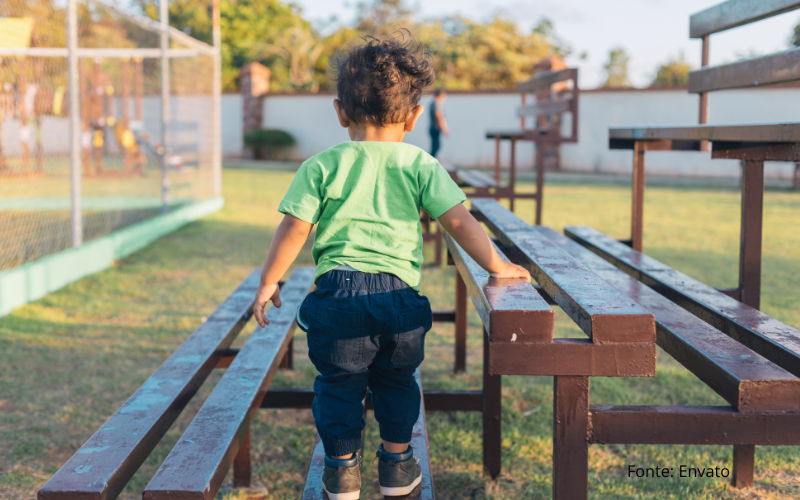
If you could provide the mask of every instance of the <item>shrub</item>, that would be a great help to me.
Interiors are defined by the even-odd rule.
[[[285,131],[277,129],[256,129],[245,134],[244,139],[245,145],[253,149],[255,159],[275,159],[279,153],[287,149],[296,144],[296,139],[289,133]]]

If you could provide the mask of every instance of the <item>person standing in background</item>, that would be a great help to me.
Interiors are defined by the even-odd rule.
[[[436,157],[441,145],[440,140],[442,132],[446,137],[450,135],[445,118],[442,105],[446,98],[446,92],[442,89],[436,89],[434,92],[434,99],[430,108],[430,122],[429,131],[431,138],[431,156]]]

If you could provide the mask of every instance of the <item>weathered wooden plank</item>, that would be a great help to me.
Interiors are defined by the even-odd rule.
[[[521,129],[505,129],[501,130],[488,130],[485,134],[485,138],[489,139],[493,139],[497,137],[501,139],[507,140],[512,139],[520,139],[524,138],[525,131]]]
[[[800,1],[794,0],[729,0],[694,14],[690,18],[690,38],[699,38],[771,17],[800,8]]]
[[[558,114],[572,111],[573,98],[571,93],[567,95],[561,96],[559,100],[538,102],[517,108],[517,116],[521,117],[536,116],[534,117]]]
[[[800,80],[800,47],[773,54],[751,58],[727,64],[693,70],[689,74],[688,89],[689,93],[700,93],[728,89],[754,87]]]
[[[796,376],[800,377],[800,331],[734,299],[644,254],[637,252],[593,229],[583,226],[571,226],[564,229],[568,236],[598,255],[711,325]]]
[[[172,424],[220,359],[252,314],[255,292],[259,281],[260,269],[255,269],[240,285],[122,406],[66,463],[38,492],[39,500],[64,499],[115,499]]]
[[[579,244],[549,228],[536,228],[612,285],[655,315],[657,327],[657,344],[727,401],[740,412],[789,411],[800,411],[800,379],[739,343],[640,282],[626,274]]]
[[[420,407],[420,414],[413,428],[412,437],[410,444],[414,450],[414,454],[419,460],[419,464],[422,470],[422,482],[408,495],[400,497],[390,497],[397,500],[434,500],[434,494],[430,464],[430,454],[425,419],[425,406],[424,399]],[[302,496],[302,500],[327,500],[328,496],[323,490],[322,481],[324,470],[324,460],[325,454],[323,445],[318,435],[313,450],[304,490]],[[421,390],[422,389],[419,367],[414,375]]]
[[[231,465],[256,413],[286,350],[296,323],[296,310],[313,284],[314,268],[297,268],[281,289],[282,308],[269,308],[266,315],[270,322],[265,328],[257,327],[235,358],[198,413],[145,489],[142,497],[146,500],[155,500],[180,498],[209,500],[214,498]]]
[[[566,69],[543,73],[536,76],[517,85],[517,92],[534,92],[543,88],[549,87],[555,83],[574,79],[577,72],[575,69],[569,68]]]
[[[477,199],[472,201],[472,208],[502,242],[508,256],[527,268],[542,287],[595,343],[622,342],[655,342],[655,324],[653,315],[643,309],[558,247],[545,236],[534,230],[515,215],[494,200]]]
[[[446,243],[458,271],[467,286],[468,292],[485,328],[493,342],[548,342],[552,341],[555,319],[555,313],[534,288],[527,279],[494,279],[483,269],[454,241],[450,235],[446,235]],[[505,255],[498,249],[500,256],[507,261]]]
[[[800,445],[800,413],[741,413],[730,407],[716,406],[634,406],[590,405],[591,433],[589,442],[605,444],[680,444],[717,445]]]
[[[649,127],[627,128],[609,128],[609,139],[643,141],[661,140],[684,141],[697,141],[752,142],[785,143],[800,142],[800,123],[777,123],[775,124],[743,125],[701,125],[681,127]]]
[[[458,180],[466,184],[471,187],[480,188],[496,187],[496,181],[487,175],[480,172],[465,170],[458,170]]]
[[[489,370],[491,375],[565,376],[639,377],[652,377],[656,375],[656,347],[654,343],[612,343],[596,344],[587,339],[556,339],[551,343],[533,342],[489,342]]]

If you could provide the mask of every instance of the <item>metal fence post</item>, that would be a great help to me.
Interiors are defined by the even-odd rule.
[[[215,198],[221,195],[222,187],[222,183],[221,136],[221,38],[220,15],[219,0],[212,0],[212,20],[214,55],[214,65],[212,94],[212,125],[213,129],[212,146],[212,194]]]
[[[81,144],[80,87],[78,65],[78,43],[77,0],[68,0],[66,25],[68,52],[68,80],[70,124],[70,153],[71,243],[74,248],[82,245],[83,235],[81,200],[81,183],[82,179]]]
[[[159,19],[162,29],[160,37],[161,59],[161,106],[162,146],[163,150],[161,156],[162,178],[162,191],[161,195],[162,201],[162,213],[166,213],[169,209],[170,197],[170,190],[168,164],[168,132],[170,117],[170,64],[168,52],[170,40],[167,30],[169,28],[168,15],[168,0],[160,0],[159,5]]]

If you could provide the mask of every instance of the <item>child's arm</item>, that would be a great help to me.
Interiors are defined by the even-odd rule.
[[[297,257],[309,235],[313,225],[286,213],[272,240],[264,266],[262,270],[260,282],[256,295],[254,310],[254,315],[258,323],[262,328],[269,323],[264,313],[264,309],[268,301],[272,301],[275,307],[281,307],[278,282]]]
[[[471,257],[494,278],[520,278],[531,279],[530,273],[520,266],[502,260],[494,248],[488,236],[478,222],[466,208],[459,203],[439,217],[438,220],[444,228],[463,249]]]

